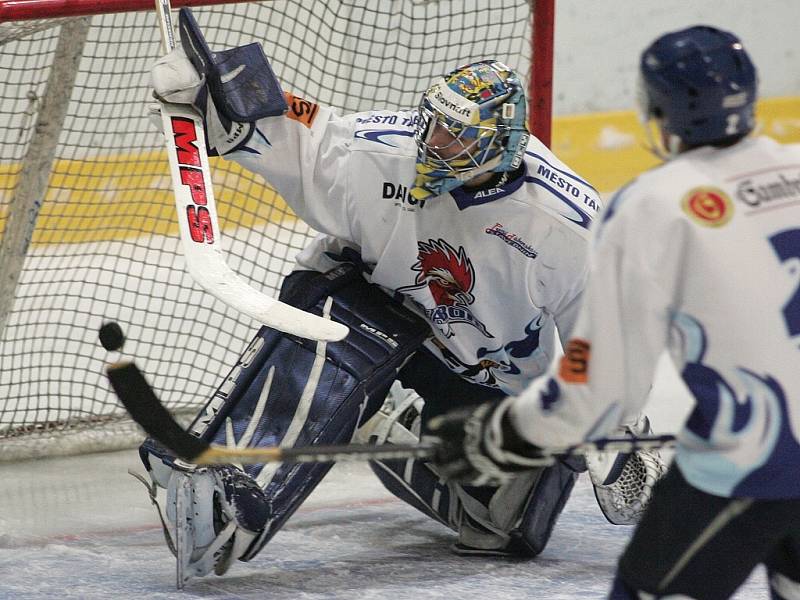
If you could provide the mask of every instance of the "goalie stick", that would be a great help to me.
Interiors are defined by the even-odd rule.
[[[229,267],[222,253],[222,239],[210,174],[210,167],[206,149],[204,128],[201,116],[192,107],[161,102],[161,115],[180,229],[180,235],[188,272],[200,286],[229,306],[268,326],[290,334],[321,341],[339,341],[349,333],[346,326],[287,305],[252,288]],[[175,46],[175,42],[169,0],[155,0],[164,51],[171,51]]]
[[[183,460],[199,465],[228,463],[253,464],[272,462],[290,462],[294,463],[369,460],[404,459],[410,458],[436,460],[438,446],[434,444],[402,445],[339,445],[329,446],[233,448],[211,444],[184,430],[173,418],[161,403],[141,371],[133,362],[123,361],[107,366],[107,373],[114,391],[133,419],[151,436]],[[671,435],[634,438],[628,437],[604,438],[569,447],[541,449],[541,466],[550,465],[560,457],[606,451],[625,452],[663,447],[673,445],[675,438]],[[538,466],[532,460],[530,466]]]

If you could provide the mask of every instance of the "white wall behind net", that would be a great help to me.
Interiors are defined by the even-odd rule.
[[[800,48],[797,43],[797,25],[800,21],[800,3],[796,0],[771,0],[767,2],[703,0],[615,0],[611,2],[582,2],[574,0],[556,0],[554,80],[554,113],[560,115],[604,111],[633,109],[635,102],[635,80],[641,51],[662,33],[698,24],[710,25],[731,31],[739,36],[750,53],[759,70],[762,97],[800,96]]]

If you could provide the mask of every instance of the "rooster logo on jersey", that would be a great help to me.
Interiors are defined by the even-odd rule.
[[[455,335],[451,326],[455,323],[465,323],[474,327],[487,337],[493,337],[486,329],[485,325],[473,316],[468,307],[474,302],[475,298],[472,293],[475,281],[474,268],[463,247],[456,250],[443,239],[418,242],[418,261],[410,268],[418,273],[414,285],[400,287],[397,291],[408,296],[416,303],[422,307],[428,319],[441,330],[444,335],[449,338]],[[429,297],[432,297],[435,307],[431,308]],[[424,290],[431,295],[419,294]]]

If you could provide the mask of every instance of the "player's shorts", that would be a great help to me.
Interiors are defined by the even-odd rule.
[[[763,564],[767,567],[775,598],[800,598],[800,499],[786,500],[761,500],[719,497],[697,490],[686,481],[677,467],[673,466],[668,473],[655,487],[654,498],[619,562],[617,583],[612,598],[629,598],[632,590],[643,591],[660,597],[666,595],[680,595],[699,600],[727,599],[744,583],[757,565]],[[621,589],[629,587],[628,594]]]

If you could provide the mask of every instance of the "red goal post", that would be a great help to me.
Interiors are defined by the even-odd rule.
[[[130,446],[142,438],[113,398],[102,370],[108,355],[97,342],[97,329],[107,319],[121,322],[129,338],[124,352],[139,357],[167,406],[174,411],[196,412],[222,380],[258,324],[207,296],[187,275],[177,240],[177,225],[166,157],[159,134],[147,119],[147,71],[160,52],[157,22],[149,0],[0,0],[0,381],[0,460]],[[191,6],[213,49],[261,41],[285,89],[348,112],[377,108],[412,108],[433,78],[462,63],[491,56],[521,71],[529,90],[530,123],[535,136],[549,140],[552,61],[552,0],[465,0],[461,2],[426,0],[323,0],[220,3],[216,0],[175,0],[173,7]],[[253,287],[274,296],[295,255],[313,234],[262,181],[233,165],[217,159],[212,172],[229,265]]]

